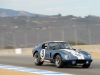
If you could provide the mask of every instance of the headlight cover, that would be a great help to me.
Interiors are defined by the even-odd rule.
[[[90,58],[92,58],[90,53],[88,56]]]
[[[65,59],[68,59],[69,57],[69,55],[67,53],[65,56]]]

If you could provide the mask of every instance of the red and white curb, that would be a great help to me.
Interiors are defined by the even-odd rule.
[[[51,71],[38,69],[32,68],[22,67],[18,66],[14,66],[10,65],[0,64],[0,68],[4,69],[8,69],[17,71],[21,71],[31,73],[33,73],[45,75],[73,75],[75,74],[70,74],[66,73],[58,72]]]

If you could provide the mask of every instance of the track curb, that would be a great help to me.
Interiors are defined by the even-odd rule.
[[[4,64],[0,64],[0,68],[3,69],[8,69],[12,70],[25,72],[38,74],[43,75],[75,75],[73,74],[65,73],[52,71],[44,70],[32,68],[23,67],[17,66],[8,65]]]

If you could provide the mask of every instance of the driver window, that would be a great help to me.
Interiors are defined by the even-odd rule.
[[[63,49],[70,49],[70,47],[68,43],[66,43],[62,42],[64,43],[59,43],[60,48]]]
[[[55,50],[59,48],[58,45],[58,43],[49,43],[48,45],[48,49],[53,50]]]

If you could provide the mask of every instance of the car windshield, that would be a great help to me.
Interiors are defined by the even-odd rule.
[[[50,42],[49,45],[49,49],[73,49],[71,45],[69,43],[65,42]]]

